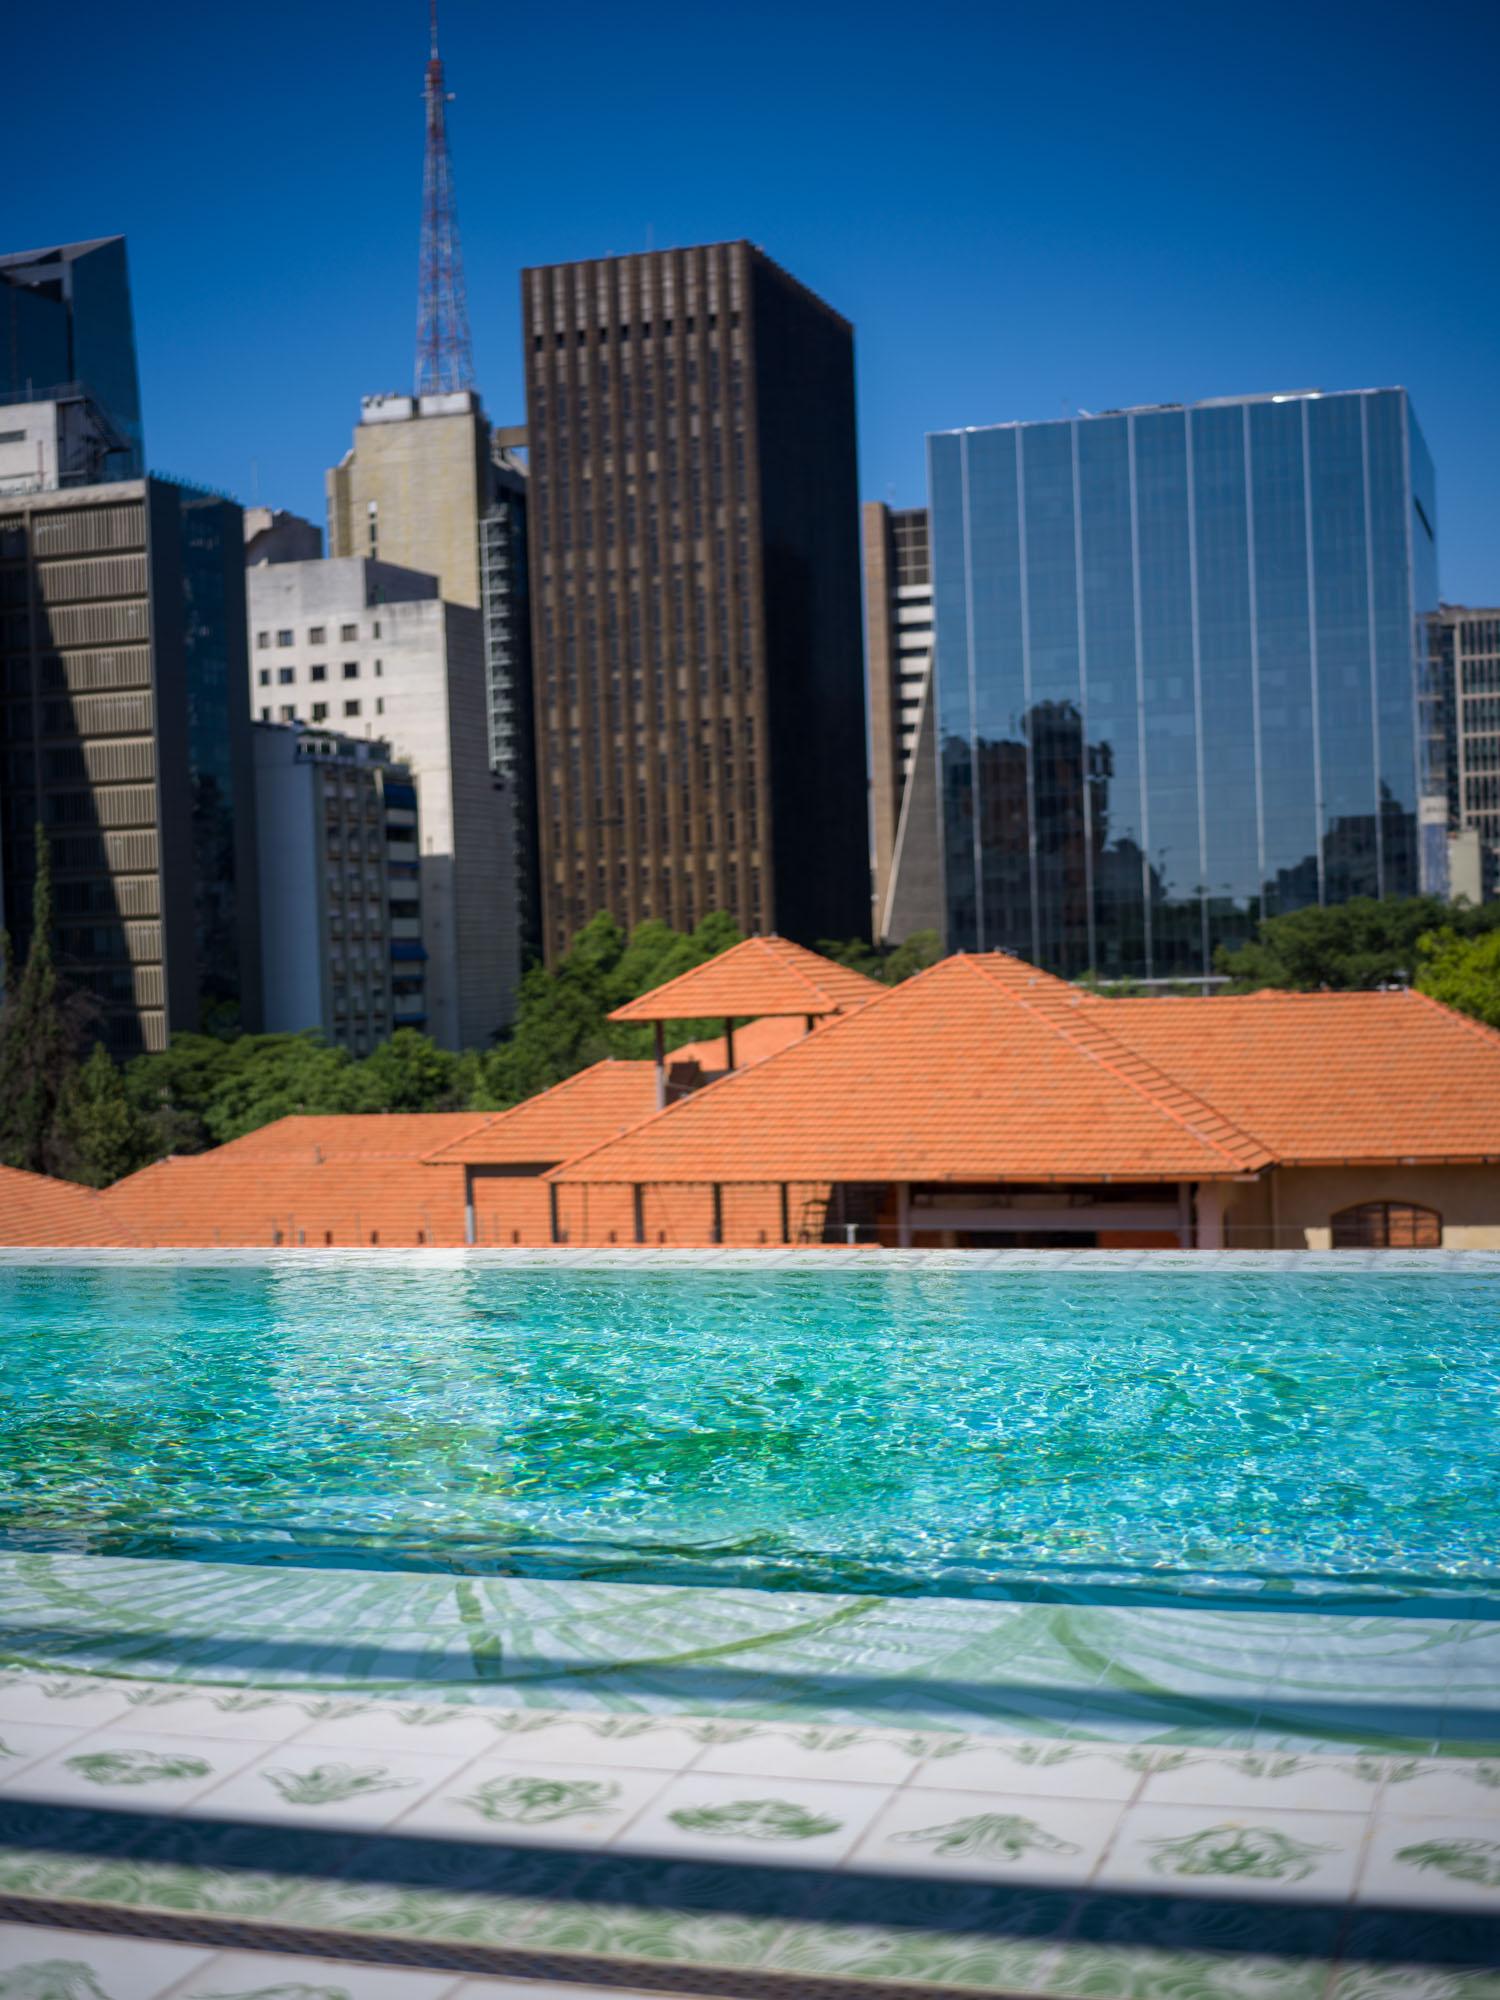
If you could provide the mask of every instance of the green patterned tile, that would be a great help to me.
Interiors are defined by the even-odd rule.
[[[1323,2000],[1329,1976],[1328,1962],[1264,1956],[1233,1956],[1106,1946],[1064,1946],[1047,1970],[1037,1992],[1067,2000]]]

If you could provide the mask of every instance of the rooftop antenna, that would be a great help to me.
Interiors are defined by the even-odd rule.
[[[438,39],[436,0],[429,0],[430,52],[425,81],[426,129],[415,386],[417,395],[473,389],[474,377],[470,334],[444,106],[453,99],[446,90]]]

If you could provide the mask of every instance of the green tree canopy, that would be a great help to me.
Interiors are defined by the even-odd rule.
[[[78,1063],[88,1005],[65,990],[57,974],[52,949],[53,912],[49,844],[43,826],[35,828],[36,869],[33,887],[32,928],[25,968],[16,979],[8,939],[0,956],[5,987],[0,1010],[0,1163],[34,1172],[57,1172],[62,1164],[63,1147],[58,1128],[58,1112]]]
[[[1421,992],[1491,1027],[1500,1029],[1500,925],[1480,935],[1465,937],[1450,925],[1426,934],[1419,940],[1420,966],[1417,983]]]
[[[866,940],[819,940],[815,948],[819,954],[875,980],[891,985],[898,984],[937,963],[944,955],[940,934],[935,930],[924,930],[913,933],[899,944],[873,944]]]
[[[1220,947],[1215,959],[1216,970],[1229,975],[1232,991],[1248,991],[1266,987],[1297,991],[1375,989],[1385,985],[1413,983],[1419,967],[1419,941],[1426,934],[1446,927],[1463,939],[1484,935],[1500,924],[1500,903],[1480,906],[1450,905],[1433,896],[1382,899],[1360,898],[1332,906],[1315,906],[1261,920],[1257,937],[1238,948]]]
[[[85,1185],[102,1189],[160,1156],[156,1126],[132,1102],[121,1073],[102,1044],[96,1043],[88,1060],[72,1073],[59,1101],[56,1130],[57,1163],[54,1170]]]

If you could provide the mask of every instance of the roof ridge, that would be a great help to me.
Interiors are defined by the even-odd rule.
[[[1483,1041],[1487,1045],[1500,1042],[1500,1030],[1440,1001],[1415,986],[1402,989],[1404,994],[1435,1010],[1452,1026]]]
[[[1095,1062],[1175,1122],[1241,1168],[1266,1165],[1275,1158],[1265,1143],[1227,1117],[1223,1112],[1117,1036],[1091,1008],[1083,1012],[1078,1025],[1054,1017],[1063,1000],[1049,993],[1043,1001],[1000,983],[976,964],[988,983],[1008,995],[1082,1055]],[[1148,1077],[1156,1085],[1165,1085],[1172,1095],[1206,1114],[1206,1123],[1232,1135],[1239,1148],[1229,1145],[1184,1114],[1177,1105],[1164,1101],[1160,1089],[1146,1086]],[[1067,983],[1045,974],[1043,978],[1069,996],[1068,1003],[1077,1009],[1081,1004]],[[1104,1041],[1115,1054],[1113,1059],[1086,1045],[1089,1039]]]
[[[716,1091],[720,1091],[773,1062],[785,1060],[811,1045],[815,1039],[826,1047],[826,1038],[854,1021],[867,1019],[870,1011],[954,963],[961,953],[938,961],[908,979],[877,992],[865,1005],[851,1010],[834,1012],[821,1022],[818,1029],[744,1067],[730,1070],[675,1102],[659,1107],[642,1119],[551,1168],[542,1178],[549,1181],[608,1147],[619,1143],[639,1133],[643,1128],[687,1106],[699,1104]]]
[[[415,1156],[419,1164],[439,1163],[450,1149],[471,1139],[481,1131],[488,1131],[539,1102],[542,1098],[564,1092],[597,1070],[629,1059],[602,1057],[513,1105],[491,1113],[476,1114],[480,1122],[454,1135],[429,1152]]]

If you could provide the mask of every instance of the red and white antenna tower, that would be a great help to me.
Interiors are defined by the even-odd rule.
[[[474,385],[472,351],[444,107],[452,100],[446,90],[438,43],[436,0],[430,0],[430,56],[426,70],[426,135],[415,383],[417,395],[471,389]]]

